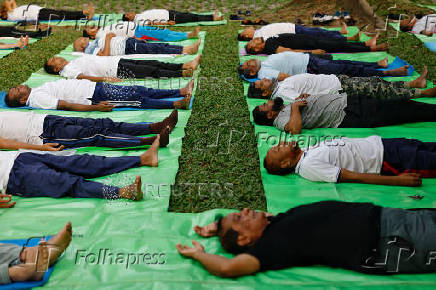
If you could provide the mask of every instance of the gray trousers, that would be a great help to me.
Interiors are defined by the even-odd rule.
[[[20,258],[19,256],[22,249],[22,247],[17,245],[0,243],[0,285],[3,284],[7,284],[11,283],[8,270],[10,266],[11,267],[16,265],[21,264]]]
[[[383,208],[381,214],[381,218],[380,239],[378,248],[380,255],[377,263],[384,268],[387,274],[404,273],[415,273],[436,272],[436,211],[425,209],[413,210],[413,211],[401,209],[387,208]]]

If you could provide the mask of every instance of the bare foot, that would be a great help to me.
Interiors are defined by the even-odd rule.
[[[189,70],[183,70],[182,72],[182,76],[185,77],[191,77],[193,76],[193,72],[195,72],[191,69],[187,69]]]
[[[388,43],[384,43],[371,47],[371,50],[372,52],[377,51],[384,51],[388,50],[389,46]]]
[[[388,59],[387,57],[377,62],[379,67],[386,68],[388,67]]]
[[[191,80],[185,88],[180,89],[180,93],[182,96],[191,95],[192,95],[193,90],[194,86],[195,82],[194,84],[194,79],[191,79]]]
[[[213,16],[213,21],[220,21],[224,19],[224,16],[219,16],[219,12],[220,11],[216,10]]]
[[[160,122],[154,123],[150,125],[150,130],[152,134],[157,134],[161,132],[165,127],[169,126],[170,128],[170,132],[173,130],[176,125],[178,121],[178,111],[175,109],[169,116],[162,121]]]
[[[388,76],[404,76],[408,75],[408,71],[409,65],[405,65],[405,66],[395,69],[387,71],[383,71],[384,74]]]
[[[426,88],[427,86],[427,82],[426,78],[428,74],[428,71],[427,66],[424,66],[423,70],[420,76],[416,79],[410,82],[409,83],[410,87],[413,88]]]
[[[141,166],[145,166],[156,167],[158,166],[158,152],[160,141],[160,137],[161,136],[157,135],[156,139],[148,150],[140,156],[141,162]]]
[[[192,45],[184,47],[182,53],[185,54],[196,54],[198,52],[200,44],[201,44],[201,39],[198,39],[198,41]]]
[[[184,64],[183,63],[182,69],[185,70],[196,70],[198,67],[201,61],[201,54],[195,58],[195,59]]]
[[[143,199],[142,184],[141,176],[137,175],[134,183],[128,186],[124,187],[120,189],[119,194],[120,198],[131,199],[129,200],[139,201]]]
[[[88,5],[88,6],[84,11],[83,9],[83,14],[85,14],[86,15],[88,20],[90,20],[94,17],[95,13],[95,8],[92,2],[91,1]]]
[[[186,95],[185,98],[179,101],[175,101],[174,103],[174,107],[177,109],[182,109],[189,110],[189,108],[191,100],[192,95]]]
[[[366,41],[365,40],[365,45],[368,47],[373,47],[377,45],[377,40],[379,37],[379,33],[377,32],[376,36],[375,36],[370,39]]]
[[[348,34],[349,32],[347,28],[347,26],[345,22],[341,21],[341,27],[342,25],[340,32],[342,34]]]
[[[195,29],[195,30],[192,31],[187,34],[187,37],[190,38],[197,38],[199,34],[200,30],[200,28],[198,25]]]
[[[354,35],[355,36],[347,37],[348,42],[349,41],[360,41],[361,33],[361,31],[357,31],[359,32]]]
[[[163,128],[159,135],[160,137],[160,144],[159,142],[160,147],[166,147],[169,143],[169,135],[171,131],[170,127],[168,126],[164,128]]]

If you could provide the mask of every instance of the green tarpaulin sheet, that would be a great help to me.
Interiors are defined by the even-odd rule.
[[[6,43],[8,44],[17,42],[20,39],[14,38],[1,38],[0,36],[0,43]],[[15,51],[15,49],[0,49],[0,58],[2,58],[6,56]],[[39,40],[37,39],[32,38],[30,39],[29,40],[29,44],[33,43]]]

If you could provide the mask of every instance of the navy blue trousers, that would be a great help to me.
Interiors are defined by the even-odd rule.
[[[346,42],[346,37],[345,37],[338,31],[332,31],[320,28],[314,27],[307,27],[299,25],[295,25],[295,33],[298,34],[303,34],[308,35],[314,37],[318,37],[329,38],[345,40]]]
[[[163,100],[161,99],[170,98],[178,98],[182,97],[179,89],[175,90],[152,89],[141,86],[121,86],[105,83],[97,83],[92,100],[93,103],[98,103],[102,101],[140,101],[142,109],[174,109],[174,101]]]
[[[141,40],[138,40],[134,38],[128,38],[126,42],[125,55],[132,54],[182,54],[183,46],[175,45],[171,45],[167,43],[155,43],[145,42]]]
[[[391,138],[389,139],[382,139],[384,150],[383,166],[382,173],[384,174],[397,175],[403,173],[419,173],[423,177],[436,177],[436,142],[423,142],[415,139],[395,138]]]
[[[117,148],[138,146],[141,145],[141,138],[137,136],[150,134],[150,129],[148,124],[144,123],[135,123],[115,122],[108,118],[95,119],[89,118],[66,117],[51,115],[47,115],[44,121],[42,138],[44,143],[58,143],[68,148],[92,146]]]
[[[380,68],[376,62],[366,62],[343,60],[331,60],[320,58],[310,54],[309,57],[309,63],[307,69],[307,73],[318,74],[333,74],[337,75],[341,74],[350,76],[351,77],[355,77],[384,76],[383,71],[377,70]]]
[[[96,178],[120,172],[140,165],[140,156],[114,157],[109,157],[89,155],[58,156],[51,154],[21,153],[16,159],[10,174],[6,193],[26,197],[52,197],[56,198],[67,196],[82,198],[103,198],[112,199],[119,198],[119,188],[88,180],[84,178]]]

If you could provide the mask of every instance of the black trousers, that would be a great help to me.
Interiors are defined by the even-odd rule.
[[[169,10],[169,18],[170,22],[171,20],[176,22],[176,24],[192,22],[211,21],[213,21],[213,15],[201,15],[192,13],[180,12],[172,10]]]
[[[26,35],[33,38],[39,38],[47,36],[50,34],[48,31],[31,31],[19,30],[14,26],[0,26],[0,37],[12,37],[19,38],[22,36],[26,36]]]
[[[357,52],[369,52],[370,48],[366,46],[364,42],[349,42],[345,40],[332,39],[328,38],[317,38],[312,41],[308,43],[313,43],[313,47],[305,47],[304,45],[299,49],[320,49],[324,50],[329,53],[346,52],[352,53]],[[298,49],[297,47],[293,49]]]
[[[182,77],[182,68],[183,64],[177,64],[161,62],[156,60],[141,60],[121,59],[119,62],[117,76],[120,78],[144,78],[151,77],[155,78],[166,77]]]
[[[419,102],[411,100],[397,99],[379,99],[360,95],[358,96],[348,96],[347,100],[346,115],[344,119],[339,127],[346,128],[369,128],[395,125],[399,124],[421,122],[436,122],[436,105]]]
[[[86,19],[86,15],[84,15],[82,11],[73,11],[57,10],[44,8],[40,10],[38,18],[40,20],[75,20]]]

